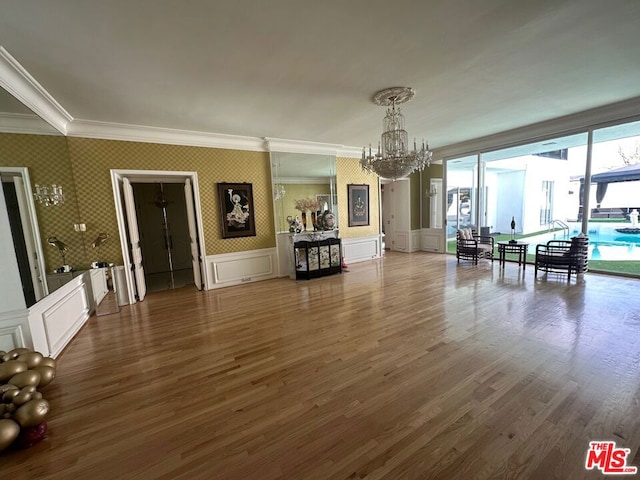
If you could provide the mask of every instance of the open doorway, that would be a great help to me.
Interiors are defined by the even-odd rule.
[[[158,182],[159,183],[132,183],[139,229],[146,286],[148,292],[159,291],[183,287],[194,283],[194,277],[191,253],[185,194],[183,184]]]
[[[9,224],[10,235],[11,236],[20,277],[26,307],[30,307],[42,298],[48,293],[47,287],[44,281],[45,273],[44,261],[34,203],[27,168],[21,167],[1,167],[0,172],[0,194],[4,197]]]
[[[151,171],[111,170],[117,218],[124,261],[127,266],[124,270],[129,303],[143,300],[147,291],[163,290],[187,285],[187,280],[201,290],[206,283],[205,250],[197,176],[195,172]]]

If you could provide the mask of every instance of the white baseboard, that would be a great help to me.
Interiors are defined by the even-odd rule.
[[[346,264],[355,263],[381,257],[381,238],[377,234],[376,236],[366,237],[362,237],[342,239],[343,256]]]
[[[277,261],[277,252],[276,248],[265,249],[225,254],[206,256],[206,263],[209,275],[208,274],[207,290],[212,289],[276,278],[278,274]]]

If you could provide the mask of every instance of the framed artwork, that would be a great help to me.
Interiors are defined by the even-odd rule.
[[[348,184],[348,223],[349,227],[356,226],[367,226],[370,224],[369,217],[369,184]]]
[[[248,183],[218,183],[218,195],[222,232],[222,238],[232,238],[250,236],[256,236],[254,214],[254,207],[252,189],[252,184]]]

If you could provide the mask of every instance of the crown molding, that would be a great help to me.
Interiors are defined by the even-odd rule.
[[[11,94],[61,133],[66,135],[68,124],[74,119],[22,66],[4,47],[0,46],[0,85],[4,88]]]
[[[91,138],[152,143],[219,148],[263,152],[267,151],[264,138],[191,131],[158,127],[154,127],[87,120],[74,120],[69,126],[67,136]]]
[[[39,117],[35,115],[29,114],[12,113],[0,112],[0,132],[5,133],[27,134],[46,135],[54,135],[61,136],[60,132],[45,122]]]
[[[269,152],[283,152],[292,153],[313,154],[337,156],[339,151],[342,147],[342,145],[295,140],[266,137],[264,138]]]
[[[330,184],[331,183],[329,175],[325,177],[275,177],[273,180],[273,184]]]
[[[338,152],[338,157],[347,158],[351,158],[360,159],[362,156],[362,151],[363,151],[362,147],[354,147],[342,146]]]
[[[534,142],[560,136],[569,135],[638,119],[640,111],[640,97],[635,97],[627,100],[603,106],[514,129],[439,148],[433,150],[433,159],[450,159]]]

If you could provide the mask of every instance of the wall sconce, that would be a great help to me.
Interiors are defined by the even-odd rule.
[[[35,191],[34,196],[37,201],[41,204],[45,206],[54,206],[59,205],[64,203],[64,197],[63,190],[61,185],[53,184],[51,186],[35,184]]]
[[[285,195],[286,191],[284,185],[280,184],[275,184],[274,187],[274,200],[278,200],[282,198]]]
[[[430,189],[426,191],[426,195],[429,197],[434,197],[438,194],[436,185],[431,185]]]

